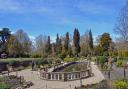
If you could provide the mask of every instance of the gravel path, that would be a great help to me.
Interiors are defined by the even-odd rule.
[[[116,64],[114,64],[112,68],[113,69],[110,73],[110,81],[111,80],[123,79],[124,77],[124,68],[122,68],[116,67]],[[106,71],[103,71],[103,74],[106,79],[109,79],[108,76],[108,71],[104,72]],[[128,79],[128,69],[125,69],[126,75],[126,79]]]
[[[65,82],[61,81],[46,81],[39,78],[39,72],[35,71],[32,72],[30,69],[26,69],[26,70],[19,71],[18,74],[20,76],[24,76],[25,80],[28,81],[32,81],[34,84],[35,85],[29,88],[30,89],[74,89],[76,85],[77,86],[80,86],[80,80],[72,81]],[[83,79],[82,80],[82,84],[85,85],[90,84],[94,84],[99,82],[105,79],[101,72],[99,70],[97,66],[92,62],[91,64],[92,68],[92,73],[95,75],[89,78]],[[10,74],[17,74],[14,72],[12,73]]]

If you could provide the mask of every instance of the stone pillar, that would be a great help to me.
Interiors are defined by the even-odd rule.
[[[51,81],[52,79],[52,73],[51,75]]]
[[[46,73],[43,73],[43,79],[46,79]]]
[[[62,80],[65,81],[65,74],[63,73],[60,75],[62,76]]]
[[[54,74],[54,80],[56,80],[56,74]]]
[[[46,78],[48,81],[48,73],[46,73]]]
[[[77,73],[77,78],[79,78],[79,73]]]
[[[67,81],[68,80],[67,77],[68,74],[66,73],[63,74],[64,78],[64,81]]]
[[[73,74],[71,72],[70,77],[71,75],[71,81],[73,78]]]
[[[59,73],[58,75],[58,81],[59,79]]]

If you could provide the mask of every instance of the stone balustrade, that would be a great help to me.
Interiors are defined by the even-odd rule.
[[[81,79],[89,77],[92,75],[91,68],[92,67],[88,66],[87,69],[80,71],[66,72],[47,72],[43,70],[40,71],[40,78],[45,80],[49,80],[62,81],[69,81]],[[79,62],[81,63],[85,63],[89,64],[90,63],[86,61],[84,62]],[[58,66],[61,67],[63,66]],[[71,62],[70,64],[72,64]],[[69,65],[68,63],[67,65]]]
[[[83,71],[69,72],[48,72],[40,71],[40,78],[44,79],[45,80],[55,80],[66,81],[75,80],[83,78],[90,77],[91,75],[91,71],[92,70],[88,69]]]

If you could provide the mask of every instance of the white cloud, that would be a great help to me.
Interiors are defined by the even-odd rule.
[[[48,10],[48,9],[42,6],[41,5],[37,6],[36,5],[32,3],[28,3],[27,0],[25,3],[23,0],[23,2],[19,0],[20,1],[16,0],[0,0],[0,13],[21,13],[19,14],[24,13],[35,13],[39,12],[40,13],[49,11]]]
[[[11,31],[11,34],[15,34],[15,32],[13,31]]]
[[[19,10],[20,8],[21,10],[21,6],[20,3],[17,2],[12,0],[0,0],[0,8],[1,12],[5,12],[9,11],[14,12]]]
[[[56,42],[56,36],[50,36],[51,42]]]
[[[29,38],[33,40],[35,39],[35,36],[33,36],[29,35]]]
[[[110,11],[110,7],[108,5],[98,4],[92,1],[93,2],[89,1],[91,2],[83,3],[79,3],[76,5],[76,9],[77,8],[81,11],[85,13],[94,14],[112,14],[110,13],[114,11],[113,10],[112,7]]]
[[[36,45],[35,38],[34,36],[30,35],[29,36],[29,37],[33,45]]]

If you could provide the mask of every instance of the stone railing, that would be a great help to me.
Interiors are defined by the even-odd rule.
[[[80,71],[76,72],[78,71],[74,72],[48,72],[40,71],[40,78],[46,80],[54,80],[67,81],[80,79],[83,78],[81,79],[86,78],[91,76],[91,71],[92,70],[88,69],[83,71]]]
[[[67,72],[46,72],[42,70],[40,72],[40,78],[46,80],[50,80],[54,81],[52,80],[59,81],[68,81],[81,79],[89,77],[92,75],[91,69],[90,65],[89,68],[88,66],[86,70],[79,71]]]

